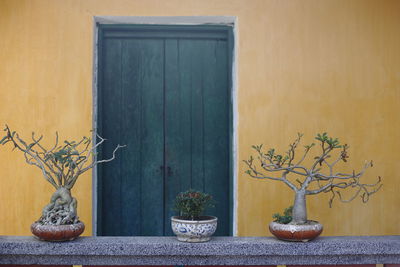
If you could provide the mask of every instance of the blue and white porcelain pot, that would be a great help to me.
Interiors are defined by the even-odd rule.
[[[185,242],[204,242],[209,241],[216,230],[217,226],[217,217],[211,216],[201,216],[199,220],[187,220],[182,218],[182,216],[172,216],[171,219],[171,224],[173,232],[177,235],[177,240]]]

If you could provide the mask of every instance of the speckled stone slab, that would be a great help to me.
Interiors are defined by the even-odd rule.
[[[324,264],[400,264],[400,236],[370,236],[320,237],[310,242],[284,242],[271,237],[214,237],[211,241],[204,243],[185,243],[177,241],[175,237],[81,237],[71,242],[43,242],[30,237],[0,236],[0,264],[37,264],[60,265],[68,264],[81,265],[247,265]]]

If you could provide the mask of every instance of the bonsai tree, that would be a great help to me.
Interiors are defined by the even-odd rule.
[[[338,139],[329,137],[327,133],[319,134],[315,138],[319,147],[318,153],[311,161],[310,167],[303,164],[309,153],[316,144],[314,143],[304,146],[304,151],[298,158],[298,152],[301,139],[303,135],[299,134],[293,143],[289,144],[289,148],[285,154],[277,154],[274,148],[264,151],[262,145],[252,146],[257,154],[257,160],[252,157],[244,161],[248,168],[247,174],[256,179],[264,179],[278,181],[282,182],[295,192],[295,196],[292,213],[292,219],[291,224],[307,224],[306,195],[315,195],[321,193],[331,193],[329,204],[331,208],[334,199],[337,198],[343,202],[349,202],[360,196],[364,203],[368,201],[370,196],[379,190],[382,185],[380,176],[374,184],[362,183],[361,178],[368,168],[373,166],[372,161],[366,162],[359,172],[354,171],[350,173],[336,172],[334,169],[339,162],[347,163],[349,146],[347,144],[341,145]],[[341,191],[349,188],[353,189],[349,198],[345,198],[342,194]],[[293,176],[298,178],[293,181]],[[289,215],[290,211],[286,214]]]
[[[208,194],[190,189],[188,191],[182,192],[178,194],[175,200],[175,210],[178,211],[183,218],[189,220],[199,220],[205,209],[212,206],[212,196]]]
[[[91,169],[98,164],[112,161],[115,157],[116,151],[123,146],[118,145],[114,150],[111,158],[102,160],[95,160],[95,150],[107,139],[97,136],[100,140],[93,145],[93,140],[87,136],[78,141],[65,141],[59,145],[58,133],[56,133],[55,143],[51,148],[47,148],[41,143],[43,136],[37,138],[33,132],[29,142],[20,137],[19,134],[12,130],[6,125],[5,132],[5,136],[0,140],[0,144],[4,145],[10,143],[16,149],[22,152],[28,164],[38,167],[42,172],[44,178],[55,188],[56,192],[51,196],[50,203],[43,208],[42,215],[38,221],[42,224],[47,225],[57,225],[74,224],[80,221],[77,215],[77,202],[75,198],[71,196],[71,190],[80,175]]]

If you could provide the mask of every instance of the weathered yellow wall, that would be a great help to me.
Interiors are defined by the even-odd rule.
[[[396,223],[399,219],[400,189],[396,168],[400,158],[400,49],[400,1],[352,0],[278,0],[201,0],[148,0],[44,1],[0,0],[0,124],[6,123],[28,136],[31,130],[42,133],[51,140],[56,129],[66,138],[81,137],[91,129],[92,91],[93,15],[133,16],[167,16],[224,15],[238,16],[239,25],[238,60],[239,162],[249,156],[251,144],[260,143],[285,150],[298,131],[305,133],[306,140],[310,141],[316,132],[327,131],[350,144],[351,167],[357,168],[366,159],[373,159],[375,164],[366,177],[372,181],[378,174],[384,177],[384,187],[366,206],[357,201],[350,204],[335,203],[332,209],[328,208],[328,196],[309,197],[309,218],[320,220],[325,225],[325,235],[360,235],[399,234],[400,228]],[[15,235],[29,235],[29,225],[39,216],[41,207],[47,202],[52,190],[35,167],[26,166],[22,155],[0,147],[0,234]],[[267,224],[272,214],[291,204],[293,196],[284,184],[254,181],[244,175],[244,166],[240,163],[238,182],[238,235],[269,235]],[[79,201],[79,215],[88,226],[86,234],[91,234],[91,177],[89,173],[79,180],[73,192]]]

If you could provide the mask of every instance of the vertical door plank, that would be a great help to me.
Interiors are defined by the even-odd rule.
[[[123,52],[121,57],[122,65],[122,73],[121,77],[122,81],[122,103],[123,111],[116,119],[121,120],[121,134],[123,144],[127,146],[121,156],[121,175],[119,178],[122,184],[121,199],[121,226],[119,230],[122,235],[139,235],[141,232],[141,224],[138,218],[141,213],[141,192],[140,188],[141,182],[141,123],[141,94],[143,85],[139,70],[143,64],[141,62],[141,40],[123,40]]]
[[[165,109],[164,113],[165,119],[164,123],[165,139],[165,168],[167,168],[167,172],[165,175],[165,181],[164,226],[165,231],[164,235],[172,235],[172,232],[169,218],[175,214],[173,207],[173,202],[177,194],[181,189],[181,180],[182,170],[180,169],[180,165],[184,165],[180,157],[184,154],[175,152],[183,150],[183,144],[182,140],[184,137],[181,133],[180,117],[181,113],[180,106],[181,101],[180,96],[180,90],[178,78],[179,74],[178,55],[178,40],[174,39],[167,39],[165,42],[165,93]],[[168,168],[170,168],[170,172],[168,172]]]
[[[165,138],[165,165],[166,169],[165,180],[165,235],[173,235],[170,224],[170,217],[174,215],[180,215],[173,210],[174,200],[177,194],[190,188],[190,169],[191,165],[190,128],[190,90],[186,87],[190,78],[187,72],[181,72],[180,68],[187,68],[186,63],[179,54],[179,41],[176,39],[167,39],[165,42]]]
[[[179,146],[169,143],[167,147],[168,150],[173,149],[174,154],[179,161],[176,162],[180,181],[180,191],[185,191],[193,187],[191,176],[192,170],[192,130],[191,123],[192,117],[191,112],[192,78],[192,74],[190,70],[192,62],[190,48],[187,44],[187,41],[180,39],[178,42],[178,72],[179,94],[179,106],[175,107],[169,104],[168,112],[174,109],[179,113],[174,119],[179,121],[174,125],[179,127],[179,136],[180,134]],[[174,124],[169,124],[171,121],[166,122],[168,128],[173,128]]]
[[[109,139],[103,143],[101,156],[103,159],[111,156],[114,148],[121,141],[120,136],[121,130],[119,121],[115,118],[121,113],[121,79],[115,79],[115,77],[121,77],[121,61],[120,63],[122,43],[120,40],[106,39],[104,43],[104,60],[102,102],[103,113],[101,114],[102,124],[102,128],[100,134],[104,138]],[[120,176],[121,170],[120,165],[121,161],[119,157],[112,161],[99,166],[102,170],[102,216],[103,214],[102,223],[103,231],[110,235],[118,235],[118,230],[121,225],[121,211],[120,207],[121,183]]]
[[[213,195],[215,200],[215,206],[210,212],[218,214],[219,220],[216,235],[229,235],[229,152],[230,148],[229,143],[229,108],[230,104],[228,82],[227,49],[227,45],[226,41],[211,40],[205,42],[205,52],[203,56],[204,63],[203,69],[206,79],[203,79],[204,97],[204,167],[205,187],[209,193]]]
[[[204,185],[204,136],[203,113],[203,80],[209,78],[203,75],[204,67],[203,58],[205,53],[204,40],[189,40],[187,41],[182,41],[185,53],[184,56],[191,59],[190,71],[191,79],[191,108],[190,112],[191,116],[191,159],[191,175],[192,187],[197,190],[206,191]]]
[[[138,74],[141,78],[141,164],[141,174],[139,178],[141,179],[141,213],[138,219],[141,220],[141,235],[149,235],[158,236],[164,234],[164,187],[163,174],[160,169],[164,162],[164,129],[163,131],[164,111],[164,41],[159,39],[142,39],[141,44],[140,54],[141,59],[139,68],[137,70]]]

